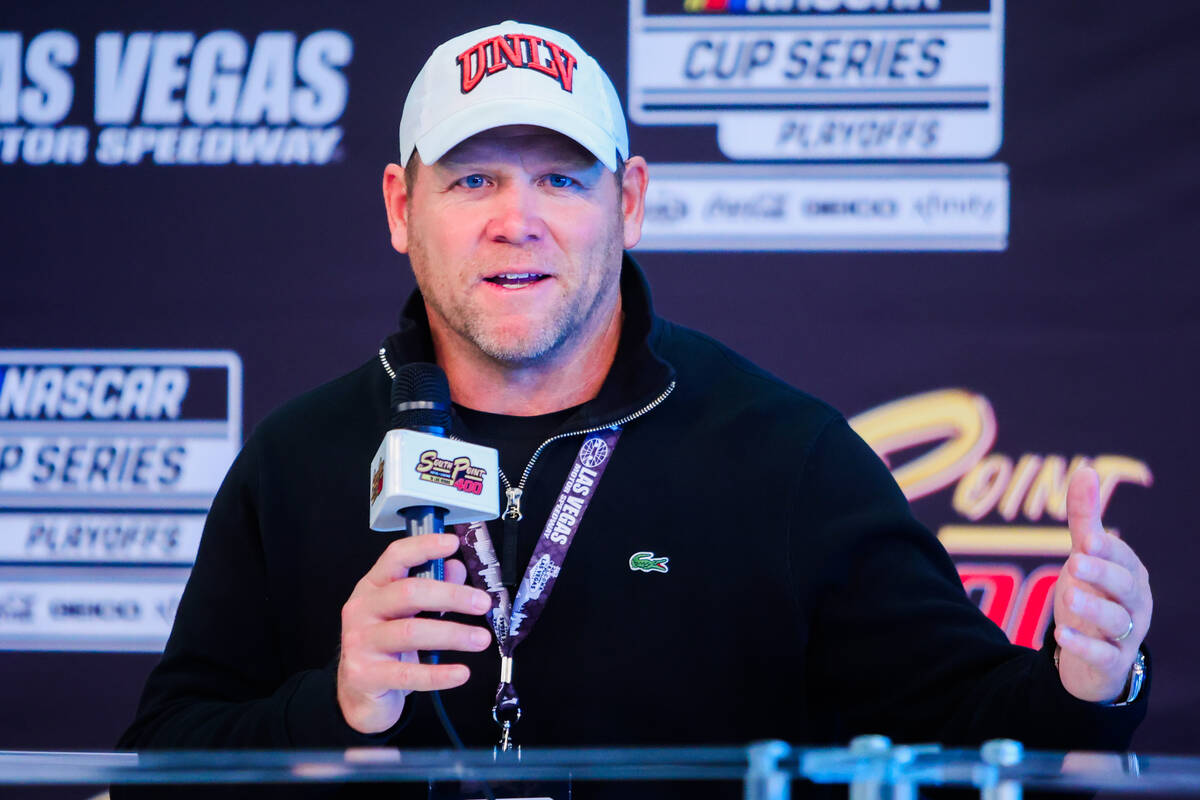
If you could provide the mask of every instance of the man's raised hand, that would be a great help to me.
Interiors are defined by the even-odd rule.
[[[1059,672],[1063,686],[1073,695],[1089,702],[1112,702],[1124,700],[1123,691],[1139,647],[1150,626],[1153,602],[1146,568],[1126,542],[1104,531],[1100,518],[1099,481],[1094,469],[1082,468],[1073,473],[1068,490],[1067,513],[1071,539],[1071,553],[1056,582],[1054,602],[1055,637],[1060,649]]]
[[[377,733],[388,729],[398,721],[408,692],[453,688],[467,682],[469,670],[464,664],[420,664],[416,653],[420,650],[483,651],[492,639],[486,628],[438,619],[417,618],[422,611],[483,615],[492,606],[488,593],[465,585],[466,569],[458,560],[445,561],[445,581],[408,577],[409,570],[430,560],[452,556],[458,547],[457,537],[446,533],[402,538],[394,541],[357,585],[342,609],[341,651],[337,675],[337,700],[348,725],[362,733]]]

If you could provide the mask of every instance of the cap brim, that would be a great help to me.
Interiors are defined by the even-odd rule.
[[[590,152],[610,171],[616,171],[619,147],[612,137],[599,126],[575,112],[558,104],[531,98],[498,98],[474,105],[448,117],[428,131],[415,142],[416,150],[425,164],[432,164],[459,143],[476,134],[494,128],[507,125],[532,125],[553,130],[577,142]],[[627,153],[620,153],[621,158],[627,157]]]

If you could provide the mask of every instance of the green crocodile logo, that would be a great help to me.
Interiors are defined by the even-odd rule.
[[[669,570],[667,564],[669,557],[655,557],[653,552],[642,551],[634,554],[630,557],[629,562],[630,569],[634,571],[667,573]]]

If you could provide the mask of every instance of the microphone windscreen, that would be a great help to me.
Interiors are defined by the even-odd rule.
[[[391,390],[392,428],[422,429],[439,428],[444,432],[451,428],[450,407],[450,394],[447,377],[439,366],[433,363],[415,362],[403,365],[396,373]]]

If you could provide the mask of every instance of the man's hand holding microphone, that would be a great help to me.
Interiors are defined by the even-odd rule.
[[[454,534],[436,534],[397,539],[358,583],[342,610],[341,652],[337,678],[337,698],[348,725],[363,733],[377,733],[388,729],[398,721],[408,692],[454,688],[466,682],[470,672],[463,664],[420,664],[417,650],[482,651],[493,641],[488,628],[415,616],[423,611],[484,615],[492,605],[488,593],[465,585],[466,569],[459,560],[445,561],[445,581],[409,576],[409,572],[431,560],[452,556],[460,545]]]
[[[392,384],[392,426],[371,464],[371,528],[381,531],[407,529],[409,535],[392,542],[355,588],[342,609],[341,650],[337,674],[337,700],[348,725],[362,733],[377,733],[390,729],[400,718],[408,692],[447,689],[463,685],[470,675],[465,664],[420,663],[418,651],[483,651],[493,640],[487,627],[418,616],[422,611],[484,616],[493,605],[489,593],[466,585],[466,568],[460,560],[446,560],[460,548],[457,535],[442,533],[443,525],[496,518],[499,508],[497,455],[494,449],[443,438],[449,430],[449,391],[444,373],[434,364],[409,364],[399,370]]]

